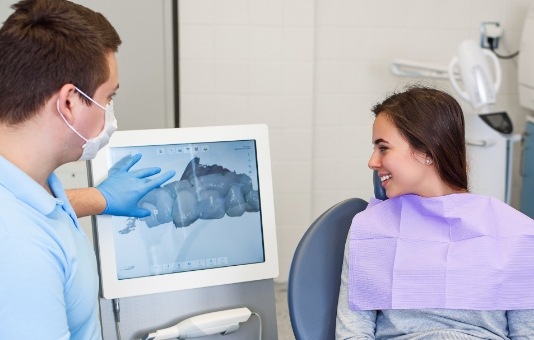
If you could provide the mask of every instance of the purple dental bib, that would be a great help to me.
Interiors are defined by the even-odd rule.
[[[492,197],[469,194],[454,194],[440,197],[426,198],[414,195],[406,195],[383,201],[372,199],[367,209],[354,217],[349,234],[349,306],[353,310],[411,309],[439,308],[443,309],[500,310],[534,309],[534,220]]]

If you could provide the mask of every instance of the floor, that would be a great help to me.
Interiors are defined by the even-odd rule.
[[[283,283],[275,282],[275,293],[277,316],[278,340],[295,340],[291,327],[288,309],[287,298],[287,283]]]

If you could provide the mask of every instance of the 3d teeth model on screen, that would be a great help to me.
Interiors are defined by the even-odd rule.
[[[188,227],[198,219],[219,219],[227,215],[231,217],[241,216],[246,212],[259,212],[259,198],[258,191],[253,189],[251,178],[245,174],[238,174],[219,165],[202,165],[199,158],[195,157],[188,164],[179,181],[170,182],[162,187],[152,190],[140,200],[139,206],[152,212],[151,216],[142,219],[150,228],[172,221],[176,228]]]

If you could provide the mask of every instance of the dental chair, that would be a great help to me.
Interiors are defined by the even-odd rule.
[[[353,217],[367,207],[367,202],[358,198],[349,198],[331,207],[313,222],[302,237],[295,251],[291,264],[288,282],[288,305],[291,324],[296,340],[313,340],[318,339],[325,340],[334,339],[338,297],[341,278],[341,273],[346,239]],[[376,172],[374,172],[373,178],[375,197],[382,200],[387,199]]]

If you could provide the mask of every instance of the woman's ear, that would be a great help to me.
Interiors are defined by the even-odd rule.
[[[428,165],[427,162],[427,160],[431,160],[430,155],[429,157],[426,153],[416,150],[412,150],[413,157],[414,157],[416,161],[424,165]]]

